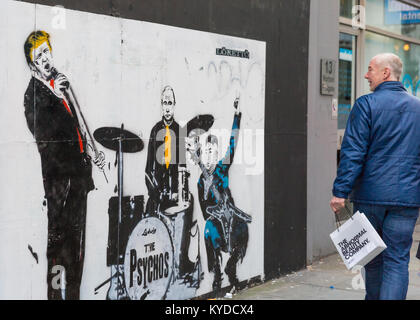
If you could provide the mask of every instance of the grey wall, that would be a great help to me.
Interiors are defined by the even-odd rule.
[[[321,257],[334,253],[335,249],[329,237],[335,226],[333,214],[329,206],[333,181],[336,175],[337,127],[337,120],[332,119],[332,96],[320,96],[320,61],[323,57],[336,60],[338,70],[339,22],[339,1],[333,0],[312,0],[310,12],[309,58],[308,93],[308,127],[307,192],[307,260],[308,264]],[[338,90],[338,79],[336,85]],[[337,91],[334,97],[337,97]]]

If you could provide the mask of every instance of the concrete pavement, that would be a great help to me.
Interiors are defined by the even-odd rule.
[[[364,286],[360,271],[356,270],[348,271],[338,254],[334,254],[317,262],[303,270],[282,277],[251,288],[245,289],[238,293],[233,295],[232,299],[237,300],[363,300],[365,295]],[[407,296],[407,300],[420,300],[420,260],[415,257],[420,239],[420,224],[417,224],[413,237],[413,244],[411,250],[411,256],[409,268],[410,282]]]

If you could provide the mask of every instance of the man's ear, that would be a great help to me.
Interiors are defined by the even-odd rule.
[[[30,62],[28,65],[30,69],[32,76],[36,76],[35,75],[37,72],[37,70],[33,62]]]
[[[386,67],[385,66],[383,73],[384,71],[384,80],[386,80],[390,78],[391,76],[391,72],[390,68]]]

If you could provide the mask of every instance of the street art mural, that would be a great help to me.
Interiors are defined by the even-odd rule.
[[[420,80],[419,82],[417,77],[414,82],[412,78],[408,73],[404,75],[403,78],[402,82],[409,93],[413,94],[415,96],[420,97]]]
[[[0,168],[4,177],[0,189],[3,195],[0,210],[0,260],[9,262],[0,265],[0,299],[106,299],[110,300],[187,299],[223,290],[235,291],[245,286],[251,278],[264,277],[264,135],[265,43],[252,40],[154,24],[8,0],[0,4],[0,25],[9,31],[0,48],[7,48],[14,65],[2,61],[1,67],[8,71],[0,76],[1,123],[3,144]]]

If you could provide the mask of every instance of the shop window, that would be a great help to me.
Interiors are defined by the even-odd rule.
[[[339,79],[338,102],[338,118],[337,116],[338,124],[338,151],[341,147],[341,144],[349,115],[355,100],[355,83],[356,61],[356,36],[344,33],[340,33],[339,40]]]
[[[368,25],[382,29],[396,34],[414,38],[416,39],[420,39],[420,8],[412,6],[397,0],[366,0],[366,20]]]
[[[352,19],[352,7],[356,5],[358,1],[356,0],[340,0],[340,16],[343,17]]]

